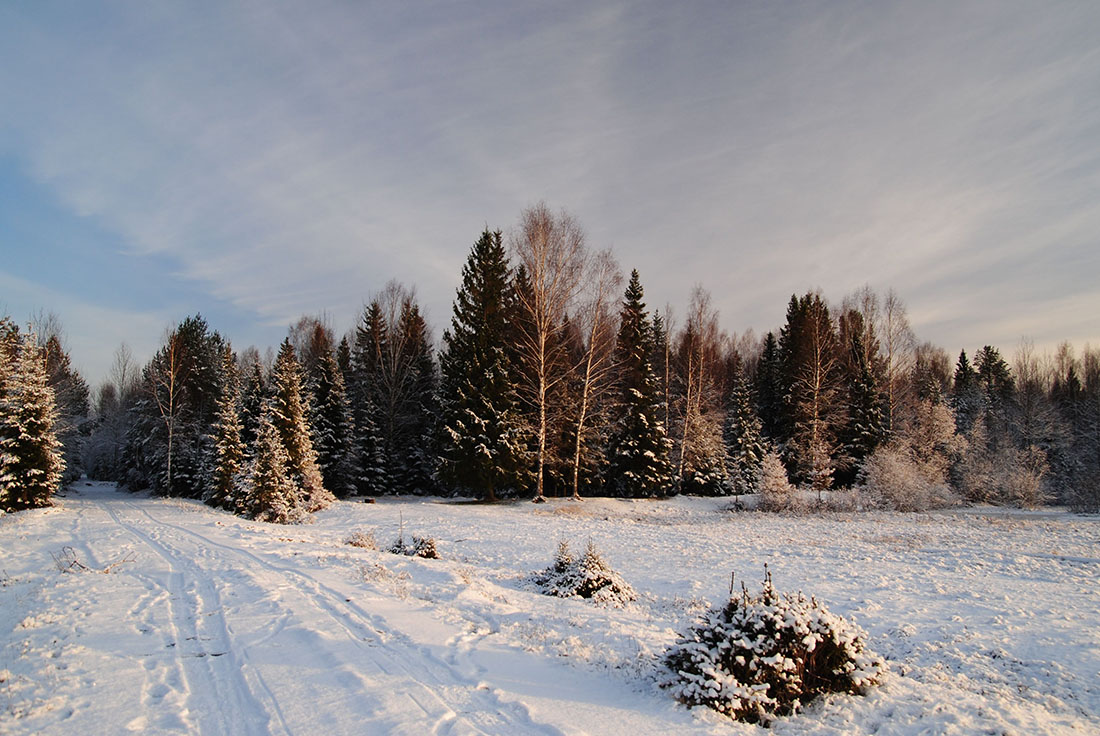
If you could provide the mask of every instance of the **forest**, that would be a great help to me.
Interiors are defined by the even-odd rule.
[[[656,498],[679,494],[749,498],[761,510],[874,509],[921,510],[967,503],[1032,507],[1051,503],[1091,512],[1100,511],[1100,349],[1061,345],[1053,355],[1040,355],[1025,342],[1009,360],[990,344],[956,357],[915,337],[899,296],[865,287],[832,304],[819,291],[791,295],[783,326],[762,336],[724,333],[708,292],[696,287],[683,314],[649,308],[638,271],[625,274],[613,253],[589,248],[583,226],[570,213],[539,204],[524,211],[511,231],[482,231],[465,260],[450,322],[436,343],[411,288],[392,281],[370,300],[351,331],[339,335],[326,317],[302,316],[278,348],[238,350],[198,313],[171,327],[153,358],[140,366],[125,345],[119,346],[109,378],[93,390],[71,365],[59,319],[51,315],[22,328],[8,316],[0,320],[0,504],[3,512],[48,505],[53,494],[82,475],[161,495],[194,498],[251,518],[283,523],[299,521],[337,498],[399,494],[462,496],[483,500],[560,497]]]

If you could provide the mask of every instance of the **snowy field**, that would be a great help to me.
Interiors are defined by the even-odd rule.
[[[0,518],[0,734],[200,733],[205,734],[737,734],[763,731],[678,705],[652,683],[656,659],[704,607],[727,597],[731,571],[757,589],[766,562],[779,589],[801,589],[868,630],[870,648],[889,659],[887,682],[867,697],[834,696],[774,725],[777,734],[1051,734],[1100,732],[1100,519],[1049,512],[1026,513],[987,509],[925,514],[782,516],[727,512],[725,500],[528,502],[489,506],[420,499],[382,499],[376,504],[340,503],[316,515],[313,524],[286,527],[249,522],[192,502],[131,496],[106,485],[79,484],[54,507]],[[541,596],[525,587],[524,577],[551,564],[559,538],[579,552],[590,538],[639,593],[639,601],[621,610]],[[435,537],[442,560],[421,560],[348,546],[344,542],[354,531],[370,532],[387,547],[403,526],[405,534]],[[54,562],[67,546],[87,570],[61,574]]]

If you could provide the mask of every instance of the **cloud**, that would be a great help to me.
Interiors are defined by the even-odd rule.
[[[1100,265],[1090,244],[1100,222],[1091,201],[1100,181],[1095,139],[1100,101],[1100,66],[1091,33],[1100,10],[1004,2],[680,7],[655,2],[544,7],[443,5],[431,8],[320,2],[298,7],[257,4],[124,3],[106,8],[0,10],[0,87],[9,103],[0,114],[0,148],[16,155],[72,209],[117,232],[132,253],[170,255],[183,275],[266,325],[288,324],[301,313],[325,310],[347,320],[391,277],[415,284],[438,330],[445,324],[463,258],[482,227],[509,227],[523,207],[541,199],[577,213],[597,247],[615,246],[623,266],[640,268],[652,306],[684,303],[692,285],[702,279],[731,329],[777,327],[789,294],[820,286],[834,299],[865,283],[896,288],[909,304],[921,337],[950,344],[1028,327],[1038,343],[1065,330],[1088,335],[1090,327],[1068,314],[1064,304],[1095,313],[1100,299],[1080,275]],[[944,304],[964,318],[945,319]]]

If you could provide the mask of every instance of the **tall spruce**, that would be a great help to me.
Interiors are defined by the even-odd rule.
[[[445,485],[480,498],[495,500],[500,492],[515,493],[523,486],[520,470],[527,461],[525,425],[518,407],[516,367],[508,347],[514,313],[510,299],[510,273],[501,233],[485,230],[473,247],[463,268],[462,283],[455,297],[450,329],[444,332],[440,364],[440,443],[438,476]]]
[[[7,364],[0,377],[0,510],[13,511],[52,505],[52,496],[60,489],[65,468],[62,445],[56,433],[57,413],[53,391],[48,382],[45,357],[33,334],[19,336],[9,325],[0,327],[4,344],[0,349]]]
[[[243,513],[258,520],[284,524],[299,521],[305,516],[305,505],[302,498],[300,485],[295,481],[290,465],[290,458],[280,432],[276,425],[276,418],[272,408],[272,402],[268,402],[259,418],[256,443],[249,471],[243,505]]]
[[[727,459],[726,464],[731,491],[739,495],[756,493],[759,487],[761,468],[767,450],[763,436],[762,425],[753,405],[749,383],[743,372],[739,370],[734,377],[729,397],[723,435]]]
[[[221,390],[214,422],[211,429],[212,455],[209,465],[211,470],[206,502],[213,506],[241,513],[241,477],[245,460],[245,446],[243,442],[239,408],[240,400],[240,386],[239,373],[231,348],[226,346],[223,357],[221,376]]]
[[[631,274],[622,305],[616,351],[618,403],[609,441],[607,479],[604,485],[610,495],[625,497],[650,497],[667,495],[674,487],[673,472],[669,460],[670,443],[659,415],[661,402],[651,361],[653,331],[643,300],[644,294],[638,273],[635,269]]]
[[[272,370],[272,395],[270,401],[271,420],[287,453],[287,468],[289,477],[299,490],[306,511],[313,511],[326,507],[333,499],[332,494],[324,487],[311,437],[308,421],[308,406],[303,396],[301,371],[293,348],[288,340],[284,340]]]
[[[380,403],[382,399],[382,359],[388,348],[387,327],[380,303],[375,299],[368,305],[356,330],[350,357],[350,381],[348,387],[354,423],[354,449],[358,462],[359,470],[356,482],[359,493],[369,495],[387,493],[391,487],[389,464],[381,430],[382,422]]]
[[[325,487],[341,498],[351,495],[356,491],[356,459],[354,453],[352,416],[343,377],[333,353],[322,351],[315,356],[310,384],[312,388],[311,416],[312,436]]]
[[[784,374],[787,417],[787,453],[795,478],[820,492],[831,487],[835,470],[834,455],[837,448],[837,431],[844,417],[844,404],[842,394],[842,376],[838,359],[837,338],[828,308],[820,294],[810,292],[800,298],[792,296],[788,309],[787,322],[781,334],[780,343],[784,361]]]

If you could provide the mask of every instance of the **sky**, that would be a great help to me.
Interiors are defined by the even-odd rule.
[[[818,288],[834,303],[863,285],[900,295],[918,338],[956,352],[993,344],[1009,356],[1024,338],[1043,351],[1063,342],[1100,345],[1100,3],[1015,0],[768,2],[274,2],[241,0],[78,3],[0,3],[0,310],[21,322],[43,309],[59,316],[74,363],[94,385],[103,378],[121,341],[144,363],[170,326],[197,312],[238,347],[277,345],[300,315],[324,314],[339,333],[352,328],[366,302],[392,278],[414,287],[437,338],[447,325],[465,257],[483,229],[512,229],[524,208],[541,201],[572,213],[585,227],[592,249],[612,248],[624,269],[638,268],[650,306],[684,313],[693,286],[707,288],[728,332],[777,330],[791,295]]]

